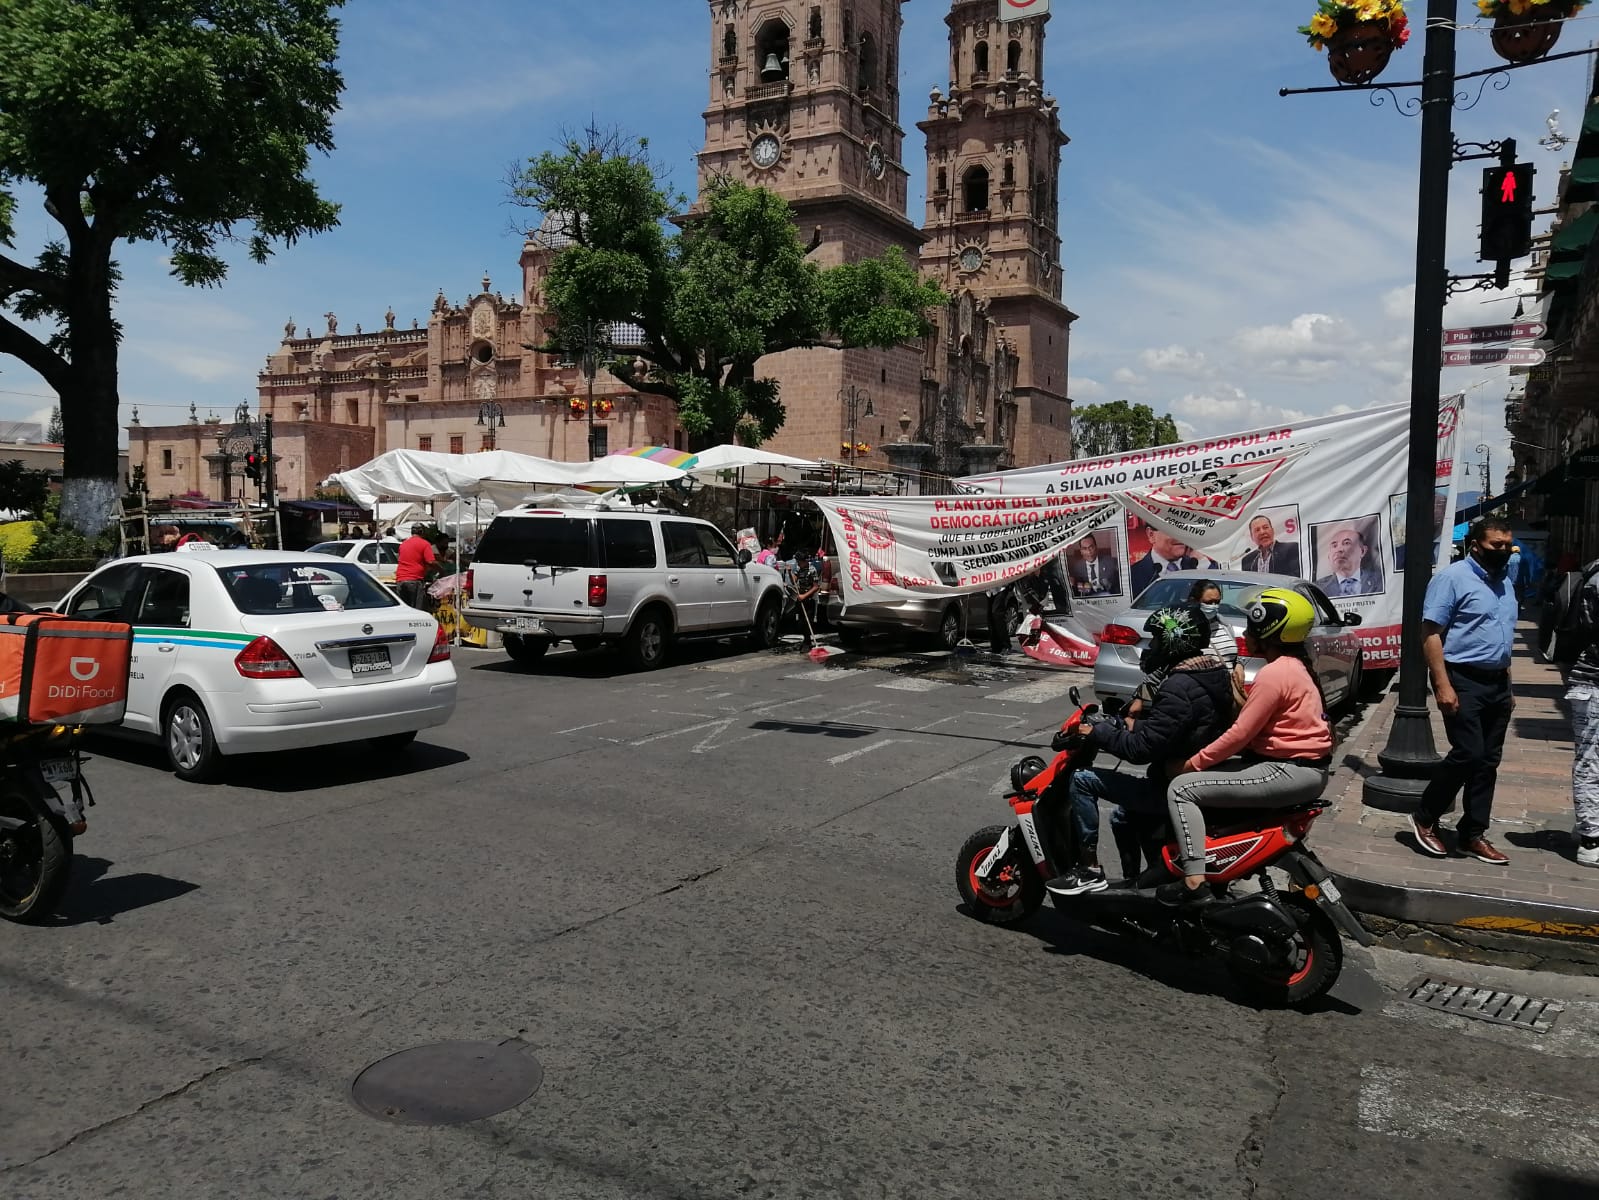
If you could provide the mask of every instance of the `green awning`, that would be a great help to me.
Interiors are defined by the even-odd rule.
[[[1570,180],[1575,183],[1581,183],[1588,184],[1599,183],[1599,156],[1589,156],[1576,159],[1570,170]]]
[[[1599,230],[1599,210],[1591,209],[1575,219],[1566,223],[1555,234],[1552,240],[1552,249],[1559,251],[1576,251],[1585,249],[1593,241],[1595,232]],[[1599,160],[1594,160],[1592,165],[1599,169]]]
[[[1599,133],[1599,102],[1589,103],[1585,112],[1582,124],[1582,131]]]
[[[1579,260],[1560,262],[1550,262],[1545,271],[1545,279],[1551,280],[1574,279],[1582,273],[1584,264]]]

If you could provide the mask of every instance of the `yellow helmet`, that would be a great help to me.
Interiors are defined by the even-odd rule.
[[[1281,642],[1293,644],[1304,642],[1316,620],[1315,608],[1307,598],[1292,589],[1275,587],[1262,590],[1248,605],[1246,632],[1258,638],[1273,638]]]

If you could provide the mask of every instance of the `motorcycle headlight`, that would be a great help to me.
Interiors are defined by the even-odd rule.
[[[1026,784],[1044,770],[1047,765],[1043,759],[1037,756],[1029,756],[1020,760],[1011,767],[1010,776],[1013,791],[1019,793],[1023,791]]]

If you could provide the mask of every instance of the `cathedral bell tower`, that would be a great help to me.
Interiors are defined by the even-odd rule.
[[[926,118],[918,123],[927,143],[927,203],[921,266],[952,294],[967,292],[987,304],[989,315],[1018,359],[1014,390],[1017,463],[1057,461],[1070,456],[1070,404],[1067,391],[1068,339],[1074,315],[1062,301],[1058,189],[1061,149],[1070,141],[1061,128],[1057,103],[1042,85],[1044,36],[1049,15],[1000,23],[993,0],[954,0],[945,20],[950,32],[950,94],[934,89]]]
[[[793,208],[801,241],[817,243],[809,259],[823,267],[856,261],[898,245],[914,263],[923,235],[906,216],[908,173],[902,161],[904,133],[899,124],[899,53],[903,0],[711,0],[710,99],[704,114],[706,137],[697,161],[700,193],[713,178],[727,177],[776,192]],[[787,351],[761,359],[759,373],[779,379],[788,418],[771,445],[780,451],[850,463],[873,457],[893,415],[917,404],[921,364],[915,349],[837,351],[810,349]],[[861,426],[858,395],[869,392],[877,417]],[[855,388],[855,420],[848,420],[841,395]]]

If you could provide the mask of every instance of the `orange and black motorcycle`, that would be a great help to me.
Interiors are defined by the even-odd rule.
[[[1136,879],[1068,897],[1046,892],[1045,883],[1079,860],[1069,810],[1068,788],[1073,771],[1091,766],[1096,748],[1074,730],[1098,708],[1071,692],[1074,709],[1055,737],[1053,762],[1031,755],[1011,769],[1013,823],[982,828],[965,840],[956,863],[956,886],[970,913],[987,923],[1007,925],[1022,921],[1038,909],[1048,893],[1062,914],[1111,931],[1172,945],[1189,954],[1220,957],[1256,1001],[1289,1007],[1308,1003],[1334,986],[1343,964],[1342,934],[1365,946],[1374,940],[1348,909],[1329,873],[1304,840],[1325,805],[1319,800],[1289,809],[1219,810],[1207,817],[1206,875],[1217,902],[1189,909],[1166,906],[1155,898],[1154,886],[1178,878],[1176,842],[1167,840],[1159,862]]]

